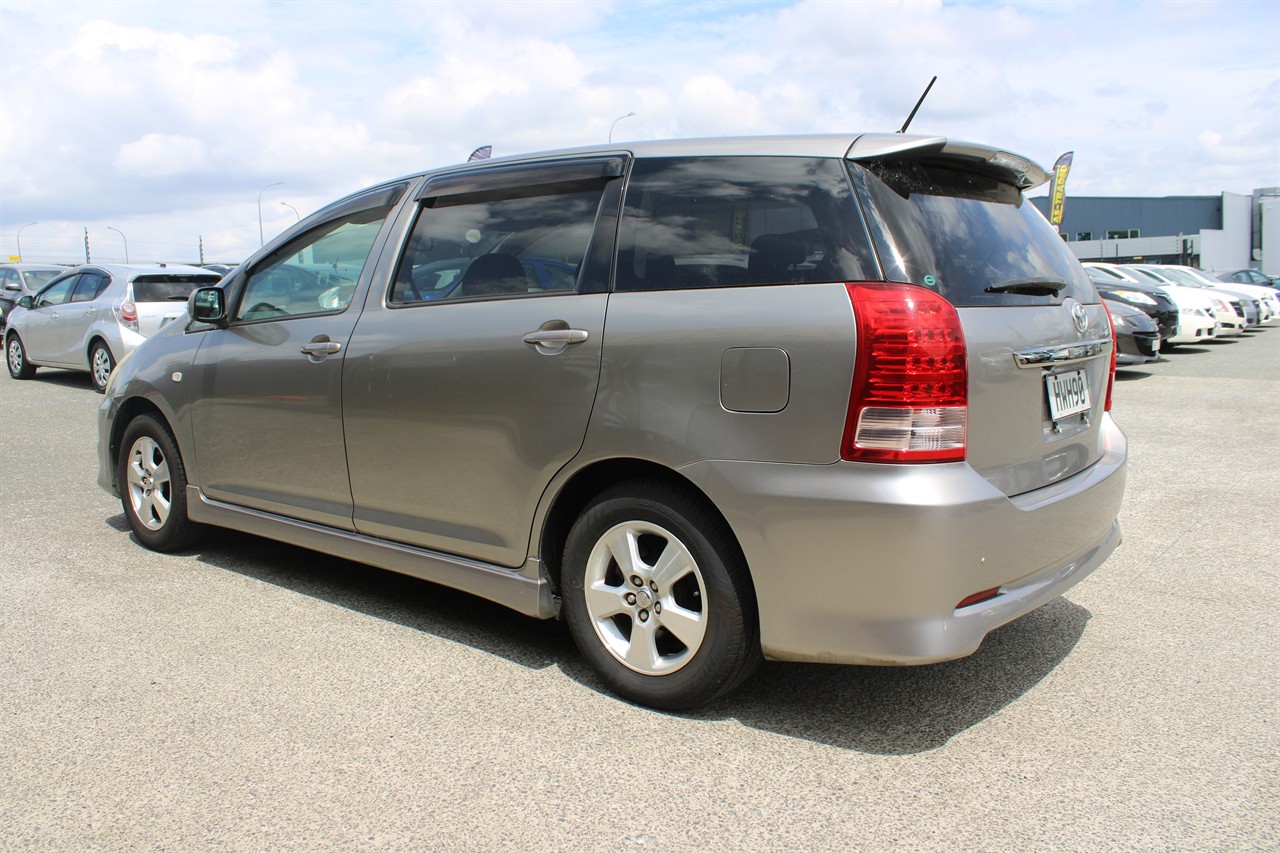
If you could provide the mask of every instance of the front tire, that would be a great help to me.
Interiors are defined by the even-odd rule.
[[[562,576],[563,605],[570,631],[584,658],[613,691],[637,703],[668,711],[689,709],[730,692],[750,675],[762,658],[753,590],[741,552],[723,520],[711,508],[678,488],[655,482],[635,481],[606,490],[587,507],[571,529],[566,546]]]
[[[116,364],[115,360],[106,344],[101,341],[95,341],[90,350],[89,359],[91,379],[96,390],[100,393],[105,393],[110,376]]]
[[[162,552],[181,550],[192,545],[202,530],[187,517],[185,469],[175,441],[165,425],[151,415],[141,415],[131,422],[124,433],[117,470],[117,476],[123,508],[130,527],[139,541],[149,549]]]
[[[6,360],[11,377],[20,380],[27,380],[33,378],[37,368],[27,360],[24,347],[19,337],[15,332],[8,336],[6,344]]]

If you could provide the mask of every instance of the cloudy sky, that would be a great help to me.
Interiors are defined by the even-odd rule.
[[[0,260],[17,254],[18,230],[26,261],[83,261],[86,228],[93,260],[122,260],[126,239],[131,259],[195,259],[202,239],[205,259],[239,261],[259,246],[259,195],[266,239],[331,200],[382,179],[465,160],[472,148],[491,143],[496,156],[606,141],[616,118],[614,140],[771,133],[897,130],[932,74],[940,77],[911,130],[996,144],[1050,165],[1064,150],[1076,151],[1068,194],[1151,196],[1240,192],[1280,183],[1280,3],[1261,0],[1226,2],[733,2],[726,0],[450,2],[258,2],[25,2],[0,0],[0,241]]]

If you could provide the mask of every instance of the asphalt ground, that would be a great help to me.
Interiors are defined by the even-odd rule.
[[[440,587],[251,537],[221,531],[199,552],[154,554],[133,543],[118,503],[95,486],[96,396],[85,375],[43,370],[29,383],[0,377],[0,420],[7,440],[0,483],[0,843],[3,850],[912,850],[1015,851],[1276,850],[1280,845],[1278,486],[1280,479],[1280,327],[1177,351],[1154,365],[1121,371],[1114,412],[1132,442],[1123,545],[1099,571],[1060,599],[994,633],[970,659],[919,668],[867,668],[770,663],[735,694],[690,715],[669,715],[634,707],[604,692],[578,657],[562,624],[536,621]]]

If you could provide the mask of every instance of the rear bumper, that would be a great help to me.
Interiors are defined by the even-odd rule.
[[[742,544],[756,587],[765,656],[781,660],[876,664],[923,664],[962,657],[975,651],[987,633],[1061,595],[1103,563],[1120,542],[1119,514],[1126,472],[1127,441],[1108,415],[1102,422],[1105,453],[1092,467],[1060,482],[1014,499],[1003,495],[966,464],[924,465],[796,465],[737,462],[703,462],[683,471],[719,505]],[[964,598],[993,587],[1001,591],[994,599],[962,609],[955,607]]]

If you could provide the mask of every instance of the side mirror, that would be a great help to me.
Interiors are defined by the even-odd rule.
[[[19,291],[21,288],[19,284],[15,282],[11,281],[6,281],[4,285],[5,290]]]
[[[34,301],[32,296],[28,295],[20,298],[17,302],[17,306],[29,310],[33,307]]]
[[[187,308],[188,315],[191,321],[216,325],[226,325],[226,314],[223,290],[219,287],[203,287],[195,289],[189,298]]]

